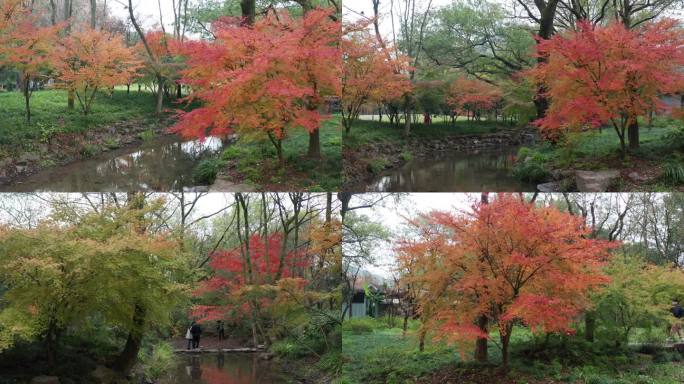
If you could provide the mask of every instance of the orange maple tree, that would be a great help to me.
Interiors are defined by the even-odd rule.
[[[38,18],[24,2],[13,0],[0,1],[0,26],[0,65],[15,69],[19,73],[22,85],[22,90],[24,97],[27,122],[31,124],[31,114],[30,101],[36,82],[41,78],[47,78],[46,72],[50,69],[54,44],[57,39],[58,31],[62,28],[59,24],[47,27],[41,27]]]
[[[660,99],[660,95],[681,91],[684,87],[684,33],[680,22],[667,19],[636,29],[628,29],[618,22],[605,26],[595,26],[585,22],[579,22],[577,30],[556,35],[548,40],[541,40],[537,46],[538,55],[548,57],[547,61],[539,64],[531,73],[534,80],[543,85],[551,102],[545,117],[535,123],[546,136],[554,137],[566,131],[600,127],[606,125],[612,126],[619,137],[623,157],[626,151],[625,133],[629,125],[637,123],[637,118],[653,111],[662,111],[668,108]]]
[[[489,112],[500,106],[503,99],[503,94],[501,90],[495,86],[481,80],[460,76],[453,81],[449,88],[447,103],[457,115],[467,113],[472,115],[474,119],[479,119],[483,113]]]
[[[57,85],[75,93],[85,115],[89,114],[93,102],[98,92],[103,90],[111,92],[114,86],[128,83],[134,76],[141,63],[134,58],[134,52],[125,46],[118,36],[92,29],[72,33],[61,42],[61,46],[56,52],[55,69],[59,75],[61,82]]]
[[[408,77],[409,61],[407,56],[392,57],[391,50],[380,45],[375,37],[368,32],[363,25],[348,25],[341,41],[343,62],[343,66],[341,83],[342,87],[342,119],[345,130],[349,134],[353,123],[357,120],[362,107],[365,103],[381,103],[387,100],[395,100],[411,90],[411,83]]]
[[[571,324],[590,304],[589,291],[608,282],[600,269],[609,256],[608,251],[617,243],[589,238],[590,230],[586,228],[581,218],[562,212],[554,206],[539,207],[512,195],[502,194],[489,204],[481,203],[474,205],[471,212],[434,211],[410,221],[418,231],[418,236],[402,240],[397,246],[400,265],[408,265],[415,273],[405,276],[406,281],[419,283],[426,292],[418,297],[420,309],[429,311],[428,327],[439,331],[438,336],[460,345],[461,351],[475,341],[489,338],[490,327],[495,326],[499,332],[504,366],[508,366],[508,347],[514,324],[524,324],[534,332],[573,332]]]
[[[224,19],[215,25],[215,42],[194,41],[183,43],[182,51],[186,58],[187,69],[182,72],[182,82],[190,86],[193,92],[186,99],[202,101],[202,106],[189,112],[180,114],[180,120],[173,130],[189,137],[224,136],[233,132],[265,134],[274,146],[279,160],[283,162],[282,142],[291,128],[303,127],[315,138],[325,116],[320,110],[324,105],[326,96],[338,96],[340,86],[340,53],[339,49],[340,23],[330,19],[331,9],[313,9],[300,19],[295,19],[284,13],[269,12],[267,16],[248,26],[238,20]],[[319,143],[310,141],[309,155],[320,156]]]

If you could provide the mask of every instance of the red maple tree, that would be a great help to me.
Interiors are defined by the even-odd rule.
[[[503,356],[503,365],[508,366],[508,347],[514,324],[524,324],[534,332],[572,332],[571,322],[590,305],[589,291],[606,283],[607,279],[600,270],[610,250],[616,243],[588,238],[589,232],[581,218],[562,212],[554,206],[538,207],[512,195],[502,194],[489,204],[481,203],[474,205],[471,212],[434,211],[411,221],[420,235],[400,242],[397,247],[400,265],[411,266],[403,269],[417,272],[404,277],[409,282],[419,283],[426,292],[418,297],[420,307],[428,309],[431,316],[426,325],[439,331],[439,336],[464,348],[472,342],[489,338],[490,326],[498,328]]]
[[[15,70],[19,73],[24,97],[27,122],[31,124],[31,115],[30,100],[37,81],[42,78],[47,79],[46,71],[50,69],[54,45],[58,38],[57,33],[63,27],[59,24],[47,27],[41,27],[39,21],[39,15],[31,11],[30,7],[23,2],[14,0],[5,0],[0,3],[0,29],[0,66],[6,66]]]
[[[389,100],[395,100],[411,90],[411,83],[408,77],[409,63],[408,57],[404,56],[395,57],[390,53],[391,49],[382,46],[375,37],[366,30],[364,25],[348,25],[341,41],[343,59],[342,82],[342,118],[345,131],[349,133],[353,124],[357,120],[362,107],[367,103],[382,103]]]
[[[447,103],[457,115],[467,113],[470,118],[471,113],[473,118],[479,120],[482,114],[489,112],[500,106],[503,98],[503,93],[499,88],[480,80],[464,77],[462,76],[455,79],[450,86],[447,99]]]
[[[325,115],[320,112],[326,97],[338,95],[340,86],[340,52],[338,47],[340,24],[330,19],[331,10],[316,9],[306,13],[302,19],[294,19],[286,14],[269,12],[267,16],[248,26],[236,20],[226,19],[215,25],[215,42],[195,41],[183,43],[182,51],[187,59],[187,69],[183,71],[182,82],[190,86],[193,91],[187,99],[202,101],[202,106],[187,113],[181,113],[179,123],[172,129],[188,137],[224,136],[235,131],[248,134],[260,133],[265,135],[275,147],[279,161],[283,163],[282,142],[290,129],[302,127],[316,137]],[[309,155],[320,156],[319,146],[318,142],[310,141]]]
[[[534,80],[543,85],[550,100],[550,105],[545,117],[535,122],[546,136],[554,137],[568,130],[580,130],[586,128],[596,128],[606,125],[612,126],[619,137],[623,157],[626,151],[626,131],[629,126],[637,123],[637,118],[646,115],[651,111],[662,111],[668,108],[660,99],[660,95],[681,91],[684,87],[684,33],[680,22],[667,19],[636,29],[628,29],[618,22],[605,26],[595,26],[585,22],[579,22],[577,30],[556,35],[548,40],[541,40],[537,46],[537,54],[549,58],[531,71]],[[634,147],[639,144],[630,142]]]

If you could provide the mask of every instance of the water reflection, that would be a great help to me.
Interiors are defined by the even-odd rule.
[[[260,360],[256,354],[238,354],[206,353],[199,355],[182,355],[178,357],[177,368],[166,378],[160,381],[159,384],[186,384],[190,383],[207,384],[282,384],[288,382],[283,373],[271,362]]]
[[[162,136],[145,143],[141,147],[122,149],[107,152],[90,159],[59,167],[49,168],[36,174],[7,186],[2,186],[0,190],[21,192],[36,191],[72,192],[83,191],[115,191],[138,190],[163,191],[181,190],[192,185],[192,170],[201,158],[220,150],[223,145],[220,139],[211,137],[201,141],[181,141],[177,136]]]
[[[511,175],[511,170],[515,164],[517,148],[505,148],[495,151],[451,154],[445,157],[437,159],[416,159],[399,168],[388,171],[382,174],[371,183],[365,186],[365,191],[408,192],[466,192],[489,191],[535,191],[535,185],[520,182]]]

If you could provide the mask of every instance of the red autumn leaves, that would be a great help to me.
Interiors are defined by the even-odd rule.
[[[522,323],[539,332],[572,332],[571,324],[590,304],[588,294],[607,282],[607,277],[601,271],[602,264],[608,259],[608,251],[615,243],[591,238],[581,218],[565,213],[554,207],[538,207],[522,200],[517,196],[502,194],[490,203],[475,204],[471,213],[439,211],[418,217],[412,223],[416,229],[417,236],[403,240],[396,246],[401,270],[411,272],[405,277],[406,283],[423,287],[417,298],[419,307],[430,312],[427,326],[436,330],[440,336],[465,348],[479,338],[489,338],[490,326],[498,329],[504,351],[504,363],[507,363],[507,347],[514,324]],[[487,321],[478,323],[483,318]]]
[[[251,26],[243,26],[238,23],[224,22],[218,23],[215,32],[216,40],[211,42],[201,41],[191,41],[181,46],[181,54],[186,57],[187,69],[182,72],[184,83],[190,85],[194,91],[188,99],[202,101],[202,107],[181,115],[181,120],[174,129],[187,136],[225,135],[234,132],[250,132],[259,131],[266,134],[274,143],[282,141],[290,128],[303,127],[310,132],[318,130],[325,115],[322,111],[326,97],[339,95],[340,61],[340,52],[337,46],[340,34],[340,24],[330,19],[331,11],[326,9],[316,9],[309,12],[301,19],[294,19],[284,13],[269,12],[268,16],[258,20]]]
[[[604,27],[582,22],[578,23],[578,30],[557,35],[548,40],[539,40],[538,54],[547,59],[530,72],[533,78],[546,87],[546,96],[550,98],[551,102],[545,117],[537,121],[537,125],[548,135],[556,135],[558,131],[607,125],[615,129],[621,140],[624,152],[625,129],[640,116],[665,110],[666,106],[660,100],[661,95],[684,91],[684,33],[679,22],[667,19],[662,21],[648,24],[638,29],[627,29],[622,24],[614,23]]]

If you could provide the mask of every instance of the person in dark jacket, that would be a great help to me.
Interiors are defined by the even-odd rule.
[[[673,339],[675,339],[675,342],[680,341],[684,342],[684,337],[682,337],[682,323],[684,320],[684,308],[680,305],[679,300],[674,299],[672,302],[671,314],[675,317],[675,321],[672,325],[670,329],[670,334]]]
[[[224,340],[225,340],[225,328],[222,320],[218,320],[217,323],[216,327],[218,338],[219,341]]]
[[[197,323],[193,322],[190,329],[190,332],[192,336],[192,348],[195,349],[199,348],[201,333],[202,333],[202,329],[201,328]]]

